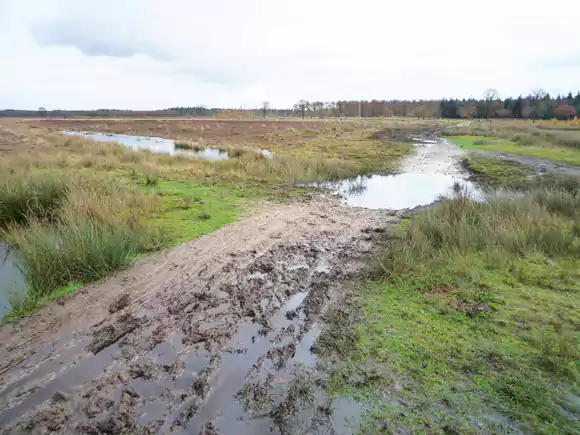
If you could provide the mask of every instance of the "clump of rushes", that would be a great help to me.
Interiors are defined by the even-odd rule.
[[[142,224],[142,216],[156,206],[156,196],[111,180],[80,176],[68,178],[66,182],[67,197],[63,199],[60,207],[50,220],[29,219],[25,222],[18,222],[3,231],[2,238],[14,247],[28,285],[27,305],[35,305],[31,302],[47,297],[55,290],[74,282],[86,283],[99,279],[128,264],[140,253],[159,247],[163,242],[163,236]]]
[[[66,197],[68,189],[63,180],[57,177],[48,175],[37,175],[22,177],[12,174],[0,177],[0,228],[5,228],[13,224],[22,224],[33,218],[40,219],[54,216]]]
[[[206,148],[198,143],[197,143],[185,141],[175,141],[175,148],[179,149],[196,151],[200,151]]]

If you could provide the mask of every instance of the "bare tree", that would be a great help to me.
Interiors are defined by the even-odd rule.
[[[484,93],[484,98],[486,102],[486,118],[487,118],[493,114],[492,105],[493,107],[495,101],[499,99],[499,93],[496,89],[492,88],[488,88]]]
[[[43,107],[40,107],[38,110],[38,112],[40,116],[41,117],[45,117],[47,113],[47,109]]]
[[[498,99],[499,99],[499,93],[496,89],[492,88],[488,88],[484,93],[484,99],[489,102],[492,102]]]
[[[310,103],[307,101],[302,99],[297,103],[294,106],[294,110],[299,113],[300,113],[302,118],[303,118],[304,120],[306,111],[310,109]]]
[[[270,109],[270,104],[268,101],[264,101],[263,103],[262,101],[262,108],[263,118],[265,119],[267,115],[267,113]]]
[[[532,96],[537,100],[542,100],[547,96],[547,92],[543,89],[539,88],[532,91]]]

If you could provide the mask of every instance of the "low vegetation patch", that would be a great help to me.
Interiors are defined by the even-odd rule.
[[[491,157],[478,154],[469,154],[462,158],[462,166],[469,171],[472,180],[477,182],[482,185],[493,187],[501,187],[516,186],[526,184],[533,172],[523,165],[516,162],[502,160],[498,158]]]
[[[467,126],[453,128],[444,132],[457,144],[468,149],[475,149],[549,159],[575,165],[580,165],[580,136],[574,131],[563,129],[548,129],[544,126],[530,121],[501,121],[495,120],[486,122],[485,121],[473,122]]]
[[[411,217],[390,240],[388,247],[374,262],[350,323],[345,326],[343,316],[338,340],[326,340],[327,347],[342,355],[346,362],[334,375],[335,388],[366,403],[368,411],[364,433],[396,433],[400,431],[443,433],[494,433],[516,431],[571,434],[580,432],[580,260],[580,198],[574,188],[578,180],[567,181],[543,179],[526,191],[505,197],[490,196],[483,202],[472,201],[458,189],[455,196]],[[344,337],[350,337],[348,345],[344,345]]]

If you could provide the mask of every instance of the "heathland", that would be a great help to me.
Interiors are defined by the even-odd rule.
[[[2,355],[11,359],[4,370],[11,393],[0,423],[36,428],[115,430],[212,429],[226,431],[247,423],[257,431],[272,428],[283,433],[333,428],[344,411],[353,418],[345,431],[365,433],[580,433],[580,219],[580,136],[571,122],[409,120],[300,120],[283,120],[85,120],[77,119],[11,120],[0,123],[0,224],[3,241],[15,247],[30,290],[0,331],[10,342]],[[307,183],[397,170],[400,159],[413,151],[408,136],[428,131],[446,136],[465,149],[462,164],[477,188],[477,197],[460,183],[443,199],[420,209],[394,212],[349,208],[329,198],[313,195]],[[45,394],[50,385],[17,370],[22,361],[43,371],[43,361],[32,356],[44,346],[77,369],[110,351],[110,368],[41,408],[28,407],[25,397]],[[182,150],[210,147],[228,151],[229,160],[212,161],[194,156],[133,151],[118,144],[59,134],[62,129],[177,139]],[[79,363],[70,356],[67,334],[82,324],[93,325],[72,340],[92,354]],[[162,262],[150,256],[133,273],[130,264],[147,253],[213,233],[168,250]],[[17,318],[56,297],[63,307],[51,311],[41,308],[33,318]],[[172,394],[152,394],[142,385],[169,388]],[[161,406],[157,421],[148,416],[153,404]],[[86,286],[123,268],[116,277]],[[227,407],[221,412],[216,401],[226,397]],[[239,227],[218,228],[240,219]],[[75,320],[66,314],[74,308]]]

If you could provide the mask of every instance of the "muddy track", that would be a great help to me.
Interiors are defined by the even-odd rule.
[[[329,414],[328,407],[318,406],[294,426],[291,417],[297,415],[297,400],[306,397],[299,372],[313,367],[317,360],[311,349],[323,328],[323,315],[340,302],[345,288],[367,261],[371,252],[383,241],[384,226],[399,219],[394,213],[349,208],[319,195],[309,202],[289,205],[269,205],[252,216],[209,235],[147,259],[116,276],[48,306],[31,317],[0,329],[2,367],[9,367],[0,377],[0,433],[142,433],[280,433],[309,431],[318,420],[317,411]],[[339,431],[345,424],[335,417],[331,428]]]

